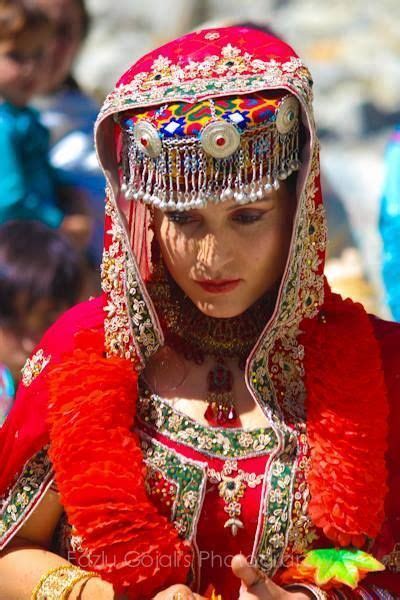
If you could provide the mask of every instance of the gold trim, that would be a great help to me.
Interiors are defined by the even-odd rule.
[[[31,596],[31,600],[66,600],[77,583],[100,576],[93,572],[87,572],[79,568],[72,565],[62,565],[49,571],[43,575],[34,589]]]
[[[29,387],[32,383],[44,369],[51,360],[51,355],[45,355],[43,349],[39,349],[29,358],[26,361],[22,369],[22,383],[25,387]]]

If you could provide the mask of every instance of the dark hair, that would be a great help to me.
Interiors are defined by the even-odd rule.
[[[51,23],[43,11],[35,7],[28,2],[23,0],[0,0],[0,41],[18,38],[28,31],[35,31],[48,30],[50,33],[52,29]]]
[[[91,22],[89,13],[86,7],[86,3],[85,0],[75,0],[79,7],[81,11],[82,25],[82,39],[85,39],[89,31]]]
[[[49,299],[55,302],[57,306],[67,305],[71,306],[78,301],[82,286],[83,272],[79,254],[62,234],[36,221],[10,221],[0,227],[0,319],[5,320],[19,318],[21,310],[30,310],[40,299]],[[24,304],[21,308],[21,298]]]

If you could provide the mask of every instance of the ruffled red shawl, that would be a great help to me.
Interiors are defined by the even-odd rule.
[[[62,502],[76,535],[82,536],[86,562],[119,590],[129,590],[130,598],[146,598],[166,586],[186,579],[190,563],[190,549],[179,538],[172,525],[158,513],[146,496],[142,458],[136,435],[131,431],[137,394],[137,376],[129,360],[104,357],[104,340],[101,328],[91,327],[79,328],[72,338],[64,338],[67,351],[32,384],[28,398],[48,398],[48,433],[43,419],[45,411],[36,413],[36,421],[45,433],[40,445],[50,440],[50,453]],[[303,322],[307,396],[307,423],[312,463],[308,479],[312,497],[309,508],[313,521],[334,544],[362,546],[366,538],[375,538],[382,525],[386,487],[385,455],[387,427],[387,403],[379,349],[369,317],[361,306],[332,294],[327,289],[325,302],[319,318]],[[98,300],[77,308],[63,318],[67,325],[74,314],[96,312],[102,307]],[[10,430],[16,423],[26,403],[19,400],[6,428]],[[62,319],[49,336],[59,349],[59,340],[65,329]],[[46,343],[43,348],[49,353],[52,344]]]

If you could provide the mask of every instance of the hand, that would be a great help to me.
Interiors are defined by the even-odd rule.
[[[158,593],[152,600],[206,600],[204,597],[192,592],[187,586],[180,584],[170,586],[170,587]]]
[[[70,240],[73,245],[79,250],[83,250],[87,247],[92,231],[93,225],[92,218],[86,215],[80,214],[75,214],[71,215],[66,215],[61,224],[61,230]]]
[[[308,594],[300,592],[291,592],[282,588],[276,584],[269,578],[261,573],[256,567],[250,565],[244,556],[239,554],[234,557],[231,564],[232,570],[235,576],[241,579],[241,586],[238,600],[306,600],[310,597]]]

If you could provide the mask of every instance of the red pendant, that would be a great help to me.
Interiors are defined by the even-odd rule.
[[[233,377],[232,373],[220,358],[214,367],[208,374],[207,380],[208,384],[208,398],[209,404],[204,414],[205,419],[213,426],[239,427],[240,423],[233,402],[233,396],[232,392],[233,384]]]

